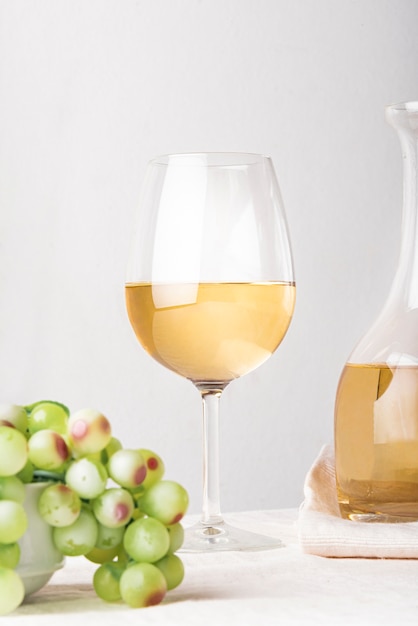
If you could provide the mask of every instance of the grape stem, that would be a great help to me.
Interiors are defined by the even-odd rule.
[[[61,474],[44,470],[35,470],[33,476],[32,482],[50,482],[48,481],[57,482],[64,482],[65,475],[61,473]]]
[[[209,527],[221,523],[223,520],[220,509],[220,491],[219,468],[219,412],[220,398],[224,387],[218,385],[216,388],[197,385],[202,397],[203,407],[203,493],[202,524]]]

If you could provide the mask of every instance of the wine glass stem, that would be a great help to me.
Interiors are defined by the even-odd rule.
[[[220,491],[219,468],[219,408],[222,389],[202,389],[201,387],[200,391],[203,403],[203,498],[202,523],[207,526],[217,525],[223,521],[220,509]]]

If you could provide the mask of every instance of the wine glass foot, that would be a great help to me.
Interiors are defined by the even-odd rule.
[[[244,530],[221,521],[221,522],[211,525],[204,524],[199,522],[185,529],[185,536],[183,544],[179,552],[188,553],[198,553],[222,551],[253,551],[270,549],[284,547],[283,542],[279,539]]]

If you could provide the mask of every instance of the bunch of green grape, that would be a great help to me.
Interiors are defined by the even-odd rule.
[[[72,413],[62,403],[43,401],[27,406],[7,405],[0,408],[0,614],[7,614],[19,606],[25,596],[23,583],[16,570],[20,557],[19,540],[27,530],[28,522],[23,505],[26,483],[42,481],[47,483],[38,502],[39,513],[52,528],[53,541],[60,552],[67,556],[82,556],[99,565],[93,576],[93,585],[98,597],[110,602],[121,600],[133,607],[149,606],[161,602],[167,591],[179,585],[184,577],[183,563],[175,553],[183,544],[184,532],[180,521],[187,510],[188,498],[186,490],[176,482],[163,479],[164,463],[157,454],[147,449],[125,449],[112,434],[109,420],[97,410],[85,409]]]

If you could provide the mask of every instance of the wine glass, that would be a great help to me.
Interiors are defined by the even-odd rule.
[[[235,528],[224,521],[220,509],[219,486],[219,402],[223,391],[230,382],[260,366],[276,349],[286,333],[294,310],[295,290],[291,252],[282,200],[271,159],[262,155],[243,153],[193,153],[160,156],[150,161],[146,173],[129,256],[125,291],[128,317],[138,340],[152,357],[167,368],[191,381],[200,393],[203,401],[203,508],[201,522],[187,529],[183,551],[228,550],[253,550],[282,545],[280,540]]]

